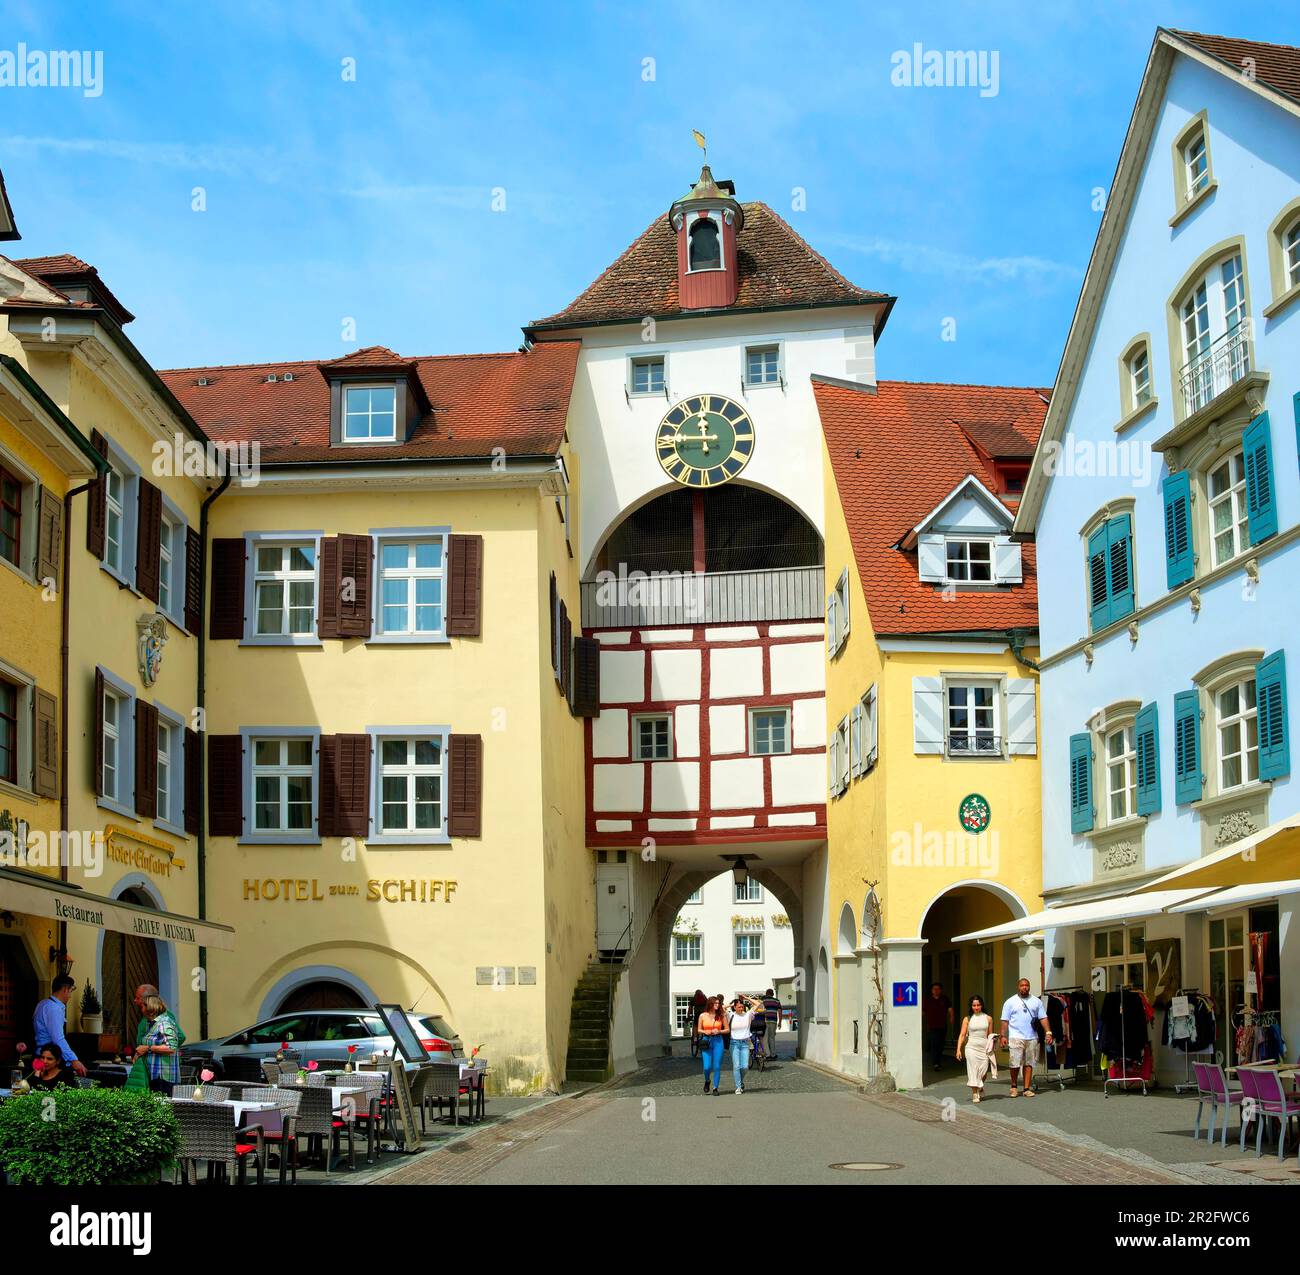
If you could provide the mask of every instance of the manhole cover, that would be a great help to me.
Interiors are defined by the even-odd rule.
[[[840,1162],[827,1166],[833,1169],[845,1171],[864,1172],[884,1171],[901,1169],[903,1165],[898,1163],[882,1162]]]

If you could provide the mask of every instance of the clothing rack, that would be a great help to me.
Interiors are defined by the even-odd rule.
[[[1059,1090],[1063,1092],[1067,1081],[1078,1083],[1080,1071],[1087,1071],[1090,1064],[1082,1064],[1076,1063],[1072,1066],[1068,1067],[1063,1064],[1054,1071],[1047,1063],[1047,1052],[1044,1048],[1043,1070],[1045,1078],[1048,1083],[1056,1082]],[[1080,984],[1067,987],[1045,988],[1042,993],[1043,998],[1052,994],[1063,995],[1078,992],[1089,994],[1089,989]],[[1058,1059],[1062,1059],[1062,1049],[1057,1042],[1053,1047],[1052,1052]]]
[[[1194,1075],[1192,1057],[1190,1050],[1185,1052],[1186,1073],[1184,1081],[1174,1085],[1173,1089],[1176,1094],[1200,1090]],[[1173,995],[1178,996],[1198,996],[1202,994],[1199,988],[1180,988]],[[1168,1006],[1165,1013],[1169,1012]]]
[[[1121,1075],[1113,1078],[1108,1075],[1104,1080],[1103,1093],[1104,1098],[1109,1098],[1109,1086],[1113,1083],[1118,1085],[1136,1082],[1141,1083],[1143,1096],[1147,1096],[1147,1082],[1142,1075],[1133,1076],[1128,1074],[1128,1061],[1126,1042],[1126,1027],[1124,1009],[1124,997],[1127,992],[1145,993],[1145,989],[1126,984],[1117,989],[1120,997],[1121,1054],[1120,1063]]]

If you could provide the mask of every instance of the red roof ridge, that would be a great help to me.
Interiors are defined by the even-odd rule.
[[[158,370],[174,374],[189,372],[202,373],[251,369],[285,367],[312,367],[327,366],[339,360],[301,359],[297,360],[270,360],[252,363],[224,364],[166,368]],[[456,361],[516,358],[532,352],[525,350],[415,355],[401,361],[406,362]],[[578,344],[575,340],[546,340],[545,345]],[[377,349],[385,347],[366,347],[370,349]]]
[[[1186,39],[1194,40],[1203,39],[1228,41],[1237,44],[1295,52],[1300,52],[1300,46],[1279,43],[1275,42],[1254,40],[1241,37],[1209,32],[1199,32],[1176,28],[1168,28],[1170,33]]]
[[[894,379],[881,379],[876,382],[876,386],[911,386],[946,389],[968,389],[1001,390],[1015,392],[1023,392],[1050,395],[1050,389],[1034,386],[1012,385],[996,383],[966,383],[942,381],[929,381]]]

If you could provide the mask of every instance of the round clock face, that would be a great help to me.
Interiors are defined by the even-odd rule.
[[[753,424],[744,409],[734,401],[720,395],[702,394],[685,399],[673,407],[662,420],[656,435],[656,453],[662,467],[671,478],[686,486],[701,488],[719,485],[736,476],[748,462],[755,446]]]

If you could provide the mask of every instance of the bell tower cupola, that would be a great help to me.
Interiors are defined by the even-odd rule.
[[[737,239],[744,222],[743,207],[734,199],[734,185],[730,181],[716,182],[706,163],[691,191],[672,205],[668,218],[676,234],[679,302],[682,310],[701,310],[727,307],[736,303],[739,285]]]

